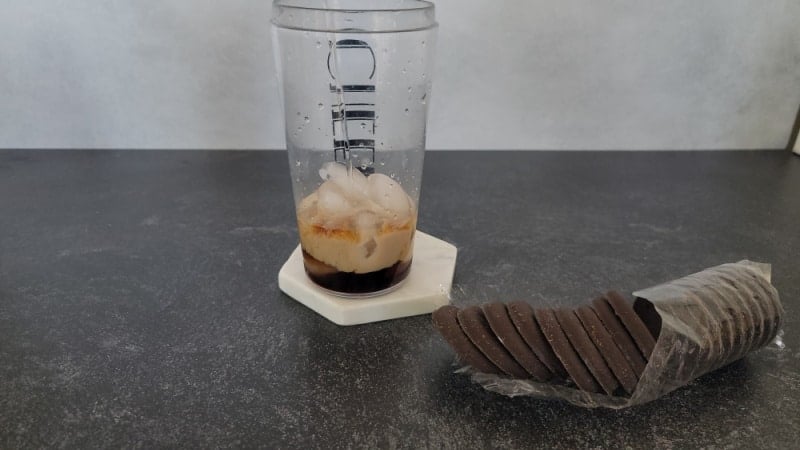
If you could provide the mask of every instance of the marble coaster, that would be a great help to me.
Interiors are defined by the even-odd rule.
[[[279,287],[283,292],[338,325],[354,325],[429,313],[448,303],[457,254],[456,247],[446,242],[417,230],[415,234],[413,260],[409,274],[400,287],[393,291],[377,297],[361,299],[349,299],[335,296],[315,285],[307,276],[304,270],[300,246],[297,247],[283,266],[278,275]]]

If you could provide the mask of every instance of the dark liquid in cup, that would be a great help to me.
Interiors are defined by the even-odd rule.
[[[407,276],[410,270],[411,260],[399,261],[393,265],[376,271],[366,273],[344,272],[339,271],[334,267],[324,263],[314,258],[304,250],[303,252],[305,270],[311,280],[322,287],[329,290],[349,294],[367,294],[385,290],[403,281]]]

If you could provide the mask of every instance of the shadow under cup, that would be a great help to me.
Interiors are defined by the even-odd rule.
[[[424,154],[427,111],[430,98],[436,27],[433,4],[415,0],[358,1],[276,0],[273,7],[273,41],[283,103],[287,145],[300,240],[306,273],[318,285],[335,294],[347,297],[362,297],[379,295],[395,288],[408,276],[411,266]]]

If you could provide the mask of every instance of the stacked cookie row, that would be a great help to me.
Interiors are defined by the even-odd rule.
[[[525,302],[493,303],[460,309],[451,305],[439,308],[432,316],[435,327],[454,350],[462,362],[481,372],[551,383],[570,383],[587,392],[621,395],[633,393],[655,345],[659,327],[657,319],[645,321],[625,298],[617,292],[611,291],[588,304],[575,308],[533,308]]]

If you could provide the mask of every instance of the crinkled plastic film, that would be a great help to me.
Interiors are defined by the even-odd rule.
[[[633,394],[629,397],[590,393],[568,386],[539,383],[531,380],[510,379],[495,375],[476,372],[469,367],[461,370],[471,374],[472,379],[488,390],[509,396],[529,396],[564,400],[577,406],[620,409],[649,402],[687,384],[698,377],[737,360],[749,353],[767,345],[776,337],[782,324],[783,310],[777,290],[770,284],[771,265],[746,261],[713,267],[685,277],[635,292],[637,310],[654,308],[661,320],[660,329],[654,350]]]

